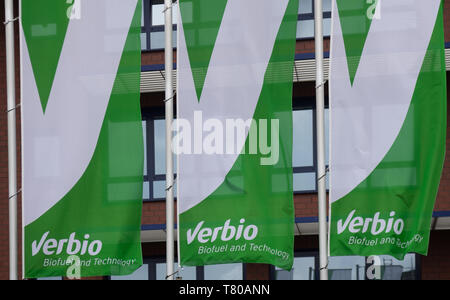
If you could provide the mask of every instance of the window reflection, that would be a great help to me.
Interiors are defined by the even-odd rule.
[[[49,281],[58,280],[62,280],[62,277],[43,277],[35,279],[38,280],[42,280]]]
[[[152,32],[150,33],[151,45],[151,50],[157,49],[161,49],[165,47],[165,33],[160,31],[158,32]],[[176,31],[173,31],[172,38],[172,45],[175,49],[177,40],[177,35]]]
[[[323,0],[323,11],[326,12],[331,12],[332,8],[332,4],[331,0]]]
[[[314,136],[316,135],[314,122],[316,111],[312,108],[303,108],[301,109],[294,109],[292,114],[293,120],[293,145],[292,158],[294,171],[293,178],[293,190],[296,192],[306,192],[308,193],[316,191],[316,176]],[[144,199],[149,200],[157,200],[165,198],[165,157],[166,153],[165,148],[165,121],[158,116],[155,116],[143,121],[144,129],[144,134],[153,140],[145,140],[146,148],[145,146],[146,159],[150,161],[145,163],[145,181]],[[328,160],[329,146],[328,142],[329,130],[329,111],[327,107],[325,110],[325,139],[326,143],[325,148],[326,165],[328,165]],[[175,154],[173,158],[174,174],[176,174],[177,158]],[[327,172],[326,183],[328,189],[328,174]],[[147,165],[150,171],[147,175]],[[146,130],[150,131],[147,134]]]
[[[300,0],[299,5],[299,14],[304,14],[313,13],[313,1],[309,0]]]
[[[222,264],[220,265],[209,265],[204,267],[204,280],[243,280],[243,264]]]
[[[308,39],[314,37],[314,0],[300,0],[299,5],[299,11],[297,27],[297,39]],[[331,0],[323,0],[323,36],[330,36],[331,30]]]
[[[406,255],[404,259],[400,261],[388,255],[384,255],[367,257],[359,256],[339,256],[329,257],[328,266],[328,280],[419,280],[416,260],[417,258],[416,254],[411,253]],[[281,280],[316,280],[319,273],[316,267],[319,263],[319,259],[318,255],[309,256],[295,257],[293,267],[291,271],[287,271],[276,267],[273,268],[273,272],[272,279]]]
[[[315,280],[315,257],[295,257],[292,270],[290,271],[283,270],[279,268],[275,267],[275,280]]]
[[[309,172],[305,173],[294,173],[293,176],[293,185],[294,191],[309,191],[314,192],[316,189],[316,173],[314,172]]]
[[[159,174],[162,175],[166,173],[166,168],[165,163],[166,155],[165,144],[166,140],[165,133],[165,128],[166,124],[164,119],[158,119],[154,121],[154,148],[155,154],[154,158],[155,166],[155,174]],[[173,161],[174,171],[176,174],[176,167],[177,163],[176,159],[176,155],[173,155]]]
[[[111,276],[111,280],[149,280],[149,266],[148,264],[144,264],[133,273],[129,275],[119,276]]]
[[[329,270],[328,274],[329,280],[364,280],[365,272],[365,257],[357,256],[344,256],[340,257],[329,257],[328,270]]]
[[[297,28],[297,38],[306,38],[314,36],[314,21],[313,19],[309,19],[307,20],[302,20],[298,21]]]
[[[313,109],[308,109],[306,110],[294,110],[293,113],[293,166],[298,167],[313,166],[314,163],[313,158]]]
[[[177,279],[188,280],[196,280],[196,267],[182,267],[175,276]],[[156,280],[165,280],[166,278],[166,263],[157,263],[156,266]],[[175,270],[177,270],[178,263],[176,262],[175,261],[174,266]]]
[[[416,276],[416,258],[414,254],[407,254],[402,261],[396,259],[390,256],[385,255],[379,256],[381,265],[380,276],[382,280],[412,280],[419,279]]]
[[[164,5],[162,0],[143,0],[143,6],[142,29],[143,35],[142,50],[149,50],[164,49]],[[314,0],[300,0],[299,5],[297,31],[297,39],[314,38]],[[331,0],[323,0],[323,16],[324,14],[323,28],[324,36],[329,36],[331,29]],[[176,13],[177,10],[175,2],[172,12],[173,12],[174,36],[176,36],[176,26],[178,17]],[[201,11],[201,16],[202,20],[208,21],[209,11]],[[187,14],[185,23],[192,23],[193,13]],[[145,38],[149,39],[149,43],[143,42]],[[176,48],[176,40],[174,40],[173,47]],[[151,46],[147,49],[148,44]]]
[[[144,153],[145,155],[147,152],[147,122],[145,119],[143,122],[142,120],[143,135]],[[147,157],[148,156],[144,155],[144,174],[142,175],[146,176],[147,174]]]

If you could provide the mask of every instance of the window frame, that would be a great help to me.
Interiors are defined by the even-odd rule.
[[[141,33],[146,33],[146,49],[141,49],[142,52],[152,52],[165,50],[162,48],[156,48],[152,49],[151,44],[151,33],[156,32],[164,32],[164,25],[152,25],[152,12],[153,2],[156,1],[159,5],[162,0],[142,0],[143,5],[144,17],[144,23],[141,28]],[[310,0],[312,3],[312,13],[298,14],[297,22],[301,21],[314,20],[315,11],[314,6],[314,0]],[[323,14],[323,19],[331,19],[331,11],[324,11]],[[314,36],[309,36],[307,37],[302,37],[296,38],[297,41],[310,40],[314,39]],[[177,24],[172,24],[173,31],[177,31]],[[331,35],[324,35],[325,38],[329,38]],[[176,50],[176,46],[172,48]]]
[[[156,174],[155,167],[155,151],[156,153],[155,143],[154,124],[155,120],[164,120],[164,107],[156,107],[149,109],[142,108],[142,121],[146,121],[146,145],[147,153],[143,153],[146,155],[147,169],[147,173],[144,177],[144,182],[149,182],[149,198],[143,200],[143,202],[156,202],[165,201],[165,197],[161,198],[154,198],[154,182],[161,181],[165,181],[165,174]],[[176,173],[174,173],[174,184],[176,184]],[[174,118],[176,118],[176,111],[174,111]],[[174,196],[174,200],[176,200],[176,193]]]
[[[293,167],[293,174],[310,173],[315,173],[315,189],[311,190],[303,190],[299,191],[293,190],[294,195],[299,194],[313,194],[318,192],[318,188],[317,184],[318,178],[317,167],[318,163],[317,156],[317,126],[316,122],[317,118],[316,113],[316,101],[315,97],[293,97],[293,111],[298,110],[312,110],[312,116],[313,142],[313,166]],[[325,102],[325,109],[329,109],[329,101],[327,95],[324,100]],[[328,164],[324,167],[328,168],[330,166]],[[327,192],[329,190],[327,187]],[[325,173],[328,174],[328,172]]]
[[[297,22],[301,21],[314,20],[315,12],[314,0],[310,0],[312,3],[312,12],[310,13],[300,14],[299,12]],[[331,11],[324,11],[323,14],[323,19],[331,19]],[[296,39],[297,41],[301,41],[314,39],[314,36],[310,37],[301,37]],[[329,35],[324,35],[324,38],[328,38],[331,36]],[[300,1],[302,0],[298,0]]]
[[[146,39],[146,48],[144,49],[142,49],[142,41],[141,44],[141,51],[144,52],[148,51],[149,50],[150,42],[150,31],[148,26],[152,23],[149,23],[149,10],[148,6],[149,4],[149,0],[142,0],[143,18],[144,24],[141,24],[141,34],[144,33],[145,33]]]
[[[307,257],[314,257],[314,280],[318,280],[320,276],[319,268],[319,252],[317,251],[294,251],[294,259],[298,257],[300,258]],[[276,268],[274,265],[270,265],[269,274],[269,280],[277,280],[276,277]]]
[[[314,257],[315,259],[314,280],[320,280],[320,271],[319,273],[320,266],[319,250],[313,251],[300,251],[294,251],[294,257]],[[421,256],[416,253],[407,253],[414,255],[415,259],[415,265],[414,276],[415,276],[414,280],[422,280],[422,267]],[[275,275],[276,277],[276,270],[274,265],[270,265],[269,280],[276,280]],[[370,256],[363,256],[365,261],[364,268],[364,280],[369,280],[367,277],[367,270],[371,265],[367,264],[367,258]]]
[[[143,260],[143,264],[148,264],[148,280],[157,280],[157,273],[156,265],[162,263],[166,263],[166,258],[163,256],[153,256],[151,257],[144,257]],[[204,277],[205,273],[204,266],[196,266],[196,279],[194,280],[209,280]],[[242,264],[242,280],[246,280],[246,263],[239,263]],[[108,280],[112,280],[110,275],[105,277]],[[175,261],[177,261],[177,257],[175,257]],[[238,279],[230,279],[233,280],[240,280]],[[176,267],[175,265],[175,271],[176,269],[177,265]]]
[[[149,182],[149,198],[143,199],[144,202],[154,202],[165,201],[165,197],[159,198],[154,197],[154,182],[161,181],[165,181],[165,174],[155,174],[155,149],[154,120],[164,120],[164,107],[153,107],[155,108],[142,109],[142,121],[146,121],[146,139],[147,143],[146,147],[147,151],[146,155],[147,169],[147,173],[144,177],[144,182]],[[315,173],[315,188],[311,190],[293,190],[293,195],[302,194],[312,194],[317,193],[318,189],[317,184],[318,177],[317,172],[317,143],[316,108],[315,97],[294,97],[293,100],[292,110],[312,110],[313,148],[313,165],[311,166],[293,167],[293,174],[311,173]],[[328,97],[325,97],[325,108],[329,108],[328,101]],[[176,117],[176,109],[174,109],[174,120]],[[176,185],[176,171],[174,177]],[[176,201],[176,193],[174,197]]]
[[[164,32],[165,26],[163,25],[152,25],[152,17],[153,1],[160,2],[163,2],[154,4],[162,4],[165,2],[162,0],[142,0],[144,12],[144,24],[142,24],[141,31],[142,33],[146,33],[146,49],[141,49],[142,52],[150,52],[161,51],[165,48],[156,48],[152,49],[151,44],[151,33],[158,32]],[[177,29],[177,24],[173,24],[172,28],[175,32]],[[178,2],[172,0],[174,4]],[[177,49],[174,46],[173,49]]]

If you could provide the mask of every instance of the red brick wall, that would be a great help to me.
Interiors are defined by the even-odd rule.
[[[450,42],[450,0],[445,0],[444,5],[444,30],[445,40],[446,42]]]
[[[446,231],[432,231],[431,233],[428,256],[421,256],[422,274],[422,279],[427,280],[450,280],[450,231],[448,230]]]

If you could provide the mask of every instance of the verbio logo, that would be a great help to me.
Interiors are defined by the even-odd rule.
[[[214,242],[219,236],[222,241],[238,240],[242,238],[242,237],[246,240],[251,240],[255,239],[258,233],[258,227],[255,225],[245,225],[245,219],[240,219],[240,223],[237,227],[230,225],[231,219],[226,220],[223,226],[214,228],[214,229],[206,227],[202,228],[205,221],[202,221],[198,223],[194,230],[190,229],[187,232],[187,243],[190,244],[197,238],[198,242],[203,244],[209,242]]]
[[[32,256],[34,256],[42,250],[43,254],[47,256],[55,254],[57,255],[63,253],[64,250],[67,255],[74,255],[76,254],[83,255],[87,253],[92,256],[98,255],[102,248],[102,242],[99,240],[89,241],[90,236],[87,234],[84,235],[84,239],[85,240],[81,241],[75,238],[76,234],[75,232],[71,233],[68,239],[63,239],[57,240],[52,238],[46,239],[50,233],[50,230],[43,234],[38,244],[36,240],[32,242]]]
[[[358,216],[354,216],[356,211],[357,210],[352,210],[348,215],[344,222],[341,218],[337,223],[337,233],[342,234],[346,230],[352,233],[358,233],[360,232],[365,233],[369,231],[373,235],[378,235],[382,233],[390,233],[392,230],[395,234],[400,235],[404,228],[404,222],[401,218],[395,219],[395,212],[393,211],[390,212],[388,220],[380,218],[380,212],[376,212],[373,218],[365,218]]]

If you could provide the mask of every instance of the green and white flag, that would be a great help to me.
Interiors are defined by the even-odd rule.
[[[386,254],[402,259],[408,251],[427,255],[432,213],[440,180],[445,152],[446,130],[446,81],[444,54],[443,15],[441,0],[413,1],[383,0],[373,1],[335,0],[332,16],[330,91],[330,131],[331,135],[330,180],[330,255],[373,255]]]
[[[179,249],[180,265],[199,265],[238,262],[268,263],[287,269],[291,269],[293,261],[294,217],[292,182],[292,80],[298,5],[298,0],[180,0],[179,4],[177,76],[177,119],[174,140],[174,150],[178,155],[177,191]]]
[[[141,0],[78,0],[72,1],[50,0],[21,0],[21,58],[23,215],[23,231],[24,277],[65,276],[73,277],[130,274],[142,264],[140,233],[142,202],[143,156],[143,140],[140,110],[140,58]]]

